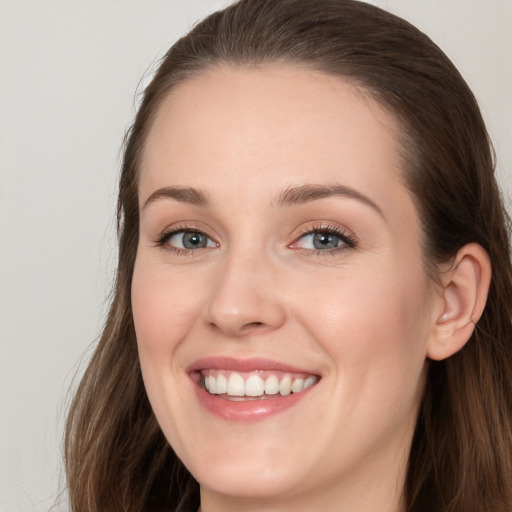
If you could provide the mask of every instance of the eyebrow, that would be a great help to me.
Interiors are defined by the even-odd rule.
[[[159,200],[167,198],[197,206],[207,206],[209,203],[209,199],[204,193],[197,189],[188,187],[163,187],[153,192],[144,203],[141,209],[145,209],[149,205]]]
[[[279,207],[283,207],[306,203],[325,198],[340,196],[355,199],[369,206],[373,209],[386,220],[381,208],[371,199],[353,188],[338,184],[326,185],[309,184],[295,187],[289,187],[278,196],[277,203]],[[196,206],[208,206],[210,202],[206,194],[197,189],[189,187],[174,187],[170,186],[161,188],[153,192],[144,203],[141,209],[145,209],[150,204],[162,199],[171,199]]]
[[[385,219],[385,217],[380,207],[370,198],[353,188],[338,184],[328,185],[323,185],[309,184],[304,186],[291,187],[287,189],[279,195],[277,203],[280,207],[296,205],[334,196],[340,196],[355,199],[369,206]]]

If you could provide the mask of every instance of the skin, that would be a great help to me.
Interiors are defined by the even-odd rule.
[[[344,80],[293,66],[268,66],[255,69],[213,69],[176,87],[161,106],[149,134],[142,159],[139,192],[141,208],[140,238],[133,278],[132,303],[142,371],[149,399],[166,438],[201,486],[201,511],[302,511],[399,512],[408,453],[425,380],[426,358],[444,304],[422,266],[420,225],[416,208],[401,179],[402,169],[395,119]],[[198,402],[187,368],[200,357],[228,355],[239,358],[262,357],[290,364],[322,377],[295,406],[264,420],[245,423],[230,422],[209,413]],[[287,189],[311,184],[348,187],[364,198],[341,194],[282,206],[278,199]],[[352,236],[355,246],[342,244],[334,251],[316,249],[304,232],[323,231],[329,225]],[[172,229],[204,232],[211,241],[206,248],[180,251],[181,233],[160,246],[155,242]],[[154,192],[167,186],[194,187],[210,200],[206,206],[163,196],[147,202]]]

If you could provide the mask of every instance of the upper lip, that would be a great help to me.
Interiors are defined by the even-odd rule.
[[[251,372],[260,370],[267,371],[276,371],[294,373],[301,373],[313,375],[317,375],[317,373],[306,369],[297,367],[281,362],[269,359],[261,358],[240,359],[226,356],[219,356],[215,357],[208,357],[202,358],[194,362],[187,368],[187,372],[191,373],[206,369],[230,370],[236,372]]]

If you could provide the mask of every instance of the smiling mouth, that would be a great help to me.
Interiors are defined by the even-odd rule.
[[[215,395],[226,400],[237,401],[257,400],[282,397],[299,393],[316,384],[319,380],[319,376],[304,374],[297,374],[275,371],[264,371],[238,372],[226,370],[210,369],[203,369],[199,372],[199,385],[205,389],[210,395]]]

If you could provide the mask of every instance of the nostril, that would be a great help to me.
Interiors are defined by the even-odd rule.
[[[229,334],[236,337],[241,336],[251,333],[250,332],[264,328],[266,324],[263,322],[249,322],[237,327],[232,331],[226,326],[223,327],[214,322],[209,322],[210,327],[214,329],[214,330],[218,330],[231,333]]]
[[[241,328],[239,332],[242,334],[259,333],[260,333],[268,326],[263,322],[249,322],[244,325]]]
[[[244,324],[244,325],[240,327],[239,332],[241,334],[248,334],[252,332],[261,332],[262,329],[266,326],[265,322],[262,322],[257,321],[253,322],[248,322]]]

